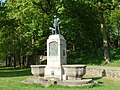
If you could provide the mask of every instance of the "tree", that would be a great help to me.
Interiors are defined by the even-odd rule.
[[[63,22],[64,24],[62,28],[64,28],[60,31],[65,30],[62,33],[64,34],[67,40],[68,44],[67,43],[68,47],[68,48],[73,49],[71,48],[75,47],[75,50],[82,51],[88,51],[94,49],[92,48],[96,48],[100,46],[101,48],[101,44],[100,42],[101,38],[101,34],[99,30],[99,23],[97,11],[96,7],[89,3],[84,2],[86,1],[81,1],[71,0],[68,2],[67,0],[63,0],[64,12],[61,14],[64,14],[62,18],[63,18]]]
[[[119,7],[117,8],[113,11],[112,10],[110,18],[111,24],[111,25],[113,29],[111,33],[113,35],[111,35],[113,39],[115,39],[115,43],[116,42],[114,46],[117,47],[119,47],[120,45],[120,11]],[[115,38],[113,38],[114,36]]]
[[[46,48],[46,40],[49,34],[50,34],[50,30],[48,30],[48,29],[50,25],[50,20],[56,12],[59,7],[59,0],[53,1],[55,0],[48,1],[50,0],[41,1],[43,0],[36,0],[38,1],[33,0],[29,0],[25,1],[19,0],[16,1],[12,0],[7,0],[6,5],[6,11],[7,9],[6,16],[5,22],[8,22],[3,24],[5,25],[2,25],[1,30],[2,35],[1,36],[1,46],[2,44],[4,48],[7,47],[3,44],[9,43],[9,45],[6,49],[6,52],[4,52],[5,56],[13,56],[16,58],[12,61],[16,61],[20,63],[21,64],[24,60],[20,57],[26,57],[30,60],[28,62],[30,65],[31,60],[29,57],[40,54],[42,49]],[[1,49],[1,52],[5,51],[2,47]],[[5,39],[9,38],[8,39],[8,40]],[[15,67],[15,62],[14,65]]]
[[[109,53],[109,49],[107,36],[107,32],[105,28],[105,22],[103,12],[103,7],[102,9],[103,5],[102,7],[103,1],[104,0],[99,0],[98,3],[99,11],[100,19],[100,23],[101,31],[103,35],[103,42],[104,54],[104,58],[107,64],[108,63],[109,63],[110,58]]]

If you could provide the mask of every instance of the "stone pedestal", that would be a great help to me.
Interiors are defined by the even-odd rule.
[[[54,35],[50,35],[47,41],[47,66],[45,68],[45,79],[53,78],[56,79],[62,80],[63,70],[62,65],[66,64],[66,41],[62,35],[58,34]]]

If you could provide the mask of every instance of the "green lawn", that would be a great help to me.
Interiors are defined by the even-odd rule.
[[[16,69],[2,67],[1,69],[0,67],[0,90],[120,90],[120,80],[116,79],[104,78],[101,79],[97,78],[93,78],[96,79],[97,82],[98,80],[99,86],[98,85],[94,87],[89,88],[87,87],[69,87],[54,85],[52,85],[48,87],[44,87],[38,84],[22,84],[24,83],[20,82],[26,78],[32,77],[31,72],[30,74],[30,69],[21,69],[23,70],[19,69],[15,70]]]

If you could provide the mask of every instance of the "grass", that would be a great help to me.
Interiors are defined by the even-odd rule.
[[[118,67],[120,67],[120,60],[114,60],[109,63],[105,65],[107,66]]]
[[[98,65],[94,64],[85,64],[88,66],[105,66],[116,67],[120,67],[120,60],[112,60],[114,61],[110,61],[108,64],[104,64],[106,63],[104,62]]]
[[[27,78],[32,77],[31,72],[30,74],[30,69],[16,69],[5,67],[1,67],[0,70],[0,90],[119,90],[120,82],[120,80],[119,79],[105,78],[94,78],[96,77],[92,78],[99,83],[99,86],[97,83],[97,86],[91,87],[72,87],[62,86],[56,85],[52,85],[48,87],[44,87],[39,84],[25,84],[21,82],[23,80]],[[89,77],[91,78],[93,77]]]

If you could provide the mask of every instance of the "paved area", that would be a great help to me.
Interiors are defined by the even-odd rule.
[[[33,78],[28,78],[22,81],[22,82],[27,84],[36,83],[41,84],[46,87],[52,84],[56,84],[66,86],[78,86],[90,84],[92,83],[92,79],[83,79],[71,80],[57,81],[53,79],[48,81],[48,80],[43,79],[45,78],[39,78],[31,77]]]

